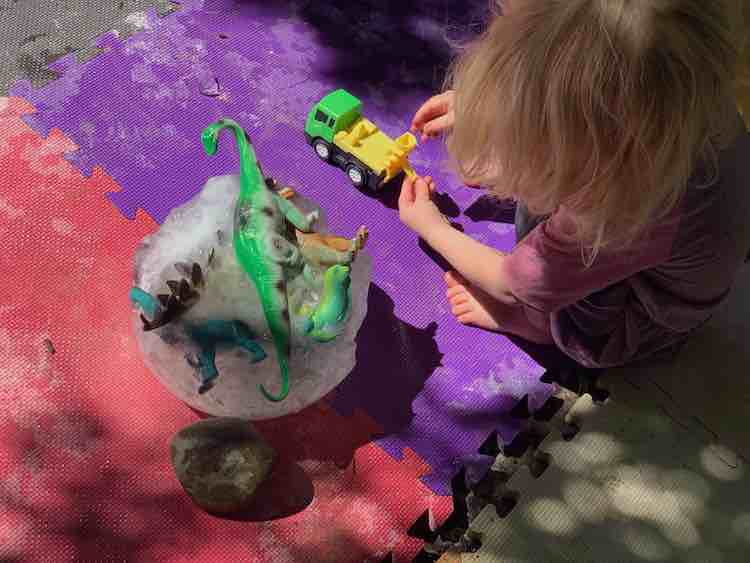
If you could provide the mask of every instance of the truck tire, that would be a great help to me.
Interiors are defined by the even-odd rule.
[[[331,157],[331,148],[329,144],[325,141],[321,139],[316,139],[313,143],[313,147],[316,153],[320,159],[326,162],[330,161]]]
[[[367,185],[368,178],[366,173],[358,166],[353,164],[349,164],[346,168],[346,173],[353,185],[357,188],[361,188]]]

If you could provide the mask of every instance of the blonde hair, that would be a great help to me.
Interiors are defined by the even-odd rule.
[[[717,153],[730,140],[738,119],[732,99],[738,54],[729,0],[511,0],[508,12],[495,18],[481,37],[468,45],[452,67],[446,86],[455,89],[455,125],[446,138],[449,153],[463,178],[485,186],[498,197],[520,200],[535,214],[551,214],[562,205],[571,210],[576,235],[591,262],[602,248],[629,244],[677,205],[699,163],[706,163],[715,170]]]

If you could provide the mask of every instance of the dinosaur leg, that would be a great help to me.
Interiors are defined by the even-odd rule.
[[[299,249],[283,237],[272,232],[269,237],[267,245],[269,255],[272,260],[277,263],[287,267],[295,267],[301,265],[303,261]]]
[[[321,287],[323,283],[322,276],[311,264],[305,263],[303,270],[303,275],[306,282],[312,286],[317,288]]]
[[[215,364],[215,346],[203,346],[198,356],[199,358],[199,371],[201,384],[198,390],[198,394],[203,394],[213,387],[215,379],[218,378],[219,374]]]
[[[351,302],[351,287],[350,268],[340,265],[333,265],[326,271],[325,276],[324,292],[318,305],[309,316],[305,326],[305,331],[315,340],[319,342],[328,342],[333,340],[343,332],[349,317]]]
[[[286,218],[294,227],[303,232],[310,232],[311,229],[314,222],[318,219],[319,215],[317,210],[307,214],[303,214],[292,202],[282,197],[276,196],[275,199],[279,209]]]
[[[252,362],[255,363],[259,362],[265,359],[267,355],[261,346],[254,340],[252,335],[245,325],[237,321],[232,322],[234,333],[234,343],[238,346],[244,349],[252,355]]]
[[[220,320],[211,320],[188,327],[188,335],[199,348],[197,365],[194,365],[199,373],[201,384],[199,390],[200,395],[212,388],[214,380],[219,376],[215,363],[215,355],[217,344],[221,342],[232,338],[235,332],[231,322]]]
[[[320,264],[330,265],[334,265],[338,264],[343,265],[350,265],[354,259],[355,251],[353,250],[337,250],[332,247],[322,247],[316,248],[317,260]]]

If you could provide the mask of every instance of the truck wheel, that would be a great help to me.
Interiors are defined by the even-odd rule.
[[[356,188],[360,188],[364,186],[367,182],[367,177],[364,171],[356,165],[350,164],[346,169],[347,175],[352,183]]]
[[[325,141],[321,139],[317,139],[313,144],[313,148],[320,159],[326,162],[330,160],[331,154],[331,150],[329,144]]]

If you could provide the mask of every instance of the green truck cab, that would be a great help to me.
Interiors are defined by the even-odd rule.
[[[336,165],[345,171],[351,182],[358,188],[367,187],[373,190],[378,190],[402,173],[415,175],[408,161],[408,155],[416,145],[416,138],[410,133],[405,133],[396,139],[392,139],[362,115],[363,103],[346,90],[340,89],[329,93],[313,106],[308,115],[305,126],[305,136],[320,159]]]

